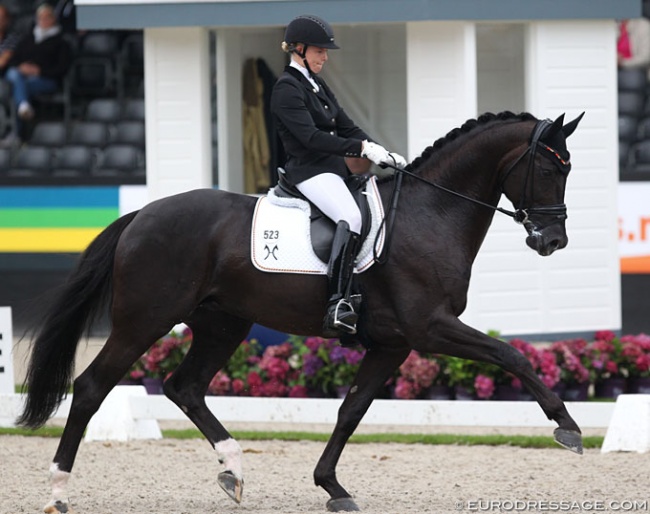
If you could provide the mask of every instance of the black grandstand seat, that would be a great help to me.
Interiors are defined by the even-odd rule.
[[[121,46],[120,65],[120,71],[125,91],[124,96],[134,97],[139,96],[139,86],[142,81],[144,74],[144,55],[143,32],[139,31],[128,35],[123,41]]]
[[[645,103],[645,92],[629,91],[620,91],[618,94],[618,105],[619,115],[627,115],[639,118],[643,116]]]
[[[15,160],[15,164],[11,169],[6,172],[6,176],[15,177],[44,177],[49,175],[52,162],[53,151],[51,148],[42,146],[24,146],[19,150]]]
[[[142,149],[145,147],[145,124],[141,121],[120,121],[115,125],[112,143],[119,144],[127,144],[136,146]]]
[[[640,68],[624,68],[618,70],[618,78],[617,82],[619,91],[645,91],[647,84],[647,70]]]
[[[32,144],[30,145],[38,146],[59,147],[65,144],[67,139],[67,130],[64,122],[59,122],[53,121],[51,122],[40,122],[35,126],[28,143]]]
[[[125,100],[122,115],[122,120],[141,121],[145,121],[145,106],[143,98],[130,98]]]
[[[71,130],[68,142],[72,144],[89,146],[93,147],[102,148],[110,142],[111,138],[109,124],[99,121],[82,121],[74,124]]]
[[[650,139],[650,116],[647,116],[638,121],[636,140],[643,140]]]
[[[5,148],[0,148],[0,176],[5,174],[11,167],[13,158],[13,153],[11,149]]]
[[[137,147],[132,145],[115,144],[107,146],[100,156],[98,165],[92,170],[93,175],[100,177],[113,177],[122,175],[135,176],[145,176],[144,166],[145,160],[143,151]]]
[[[120,46],[120,37],[118,33],[113,31],[91,31],[82,36],[79,47],[79,55],[84,56],[97,56],[115,58],[119,52]]]
[[[85,116],[85,121],[98,121],[108,123],[115,123],[121,119],[122,115],[122,110],[119,100],[112,98],[97,98],[90,101],[87,106]]]
[[[93,96],[112,96],[120,92],[120,87],[118,70],[119,46],[119,37],[117,33],[109,31],[96,31],[85,34],[81,39],[76,57],[73,61],[71,68],[72,77],[71,82],[72,95]]]
[[[647,173],[650,177],[650,140],[644,140],[646,141],[641,141],[633,145],[630,154],[630,162],[628,168],[632,171],[639,173]]]
[[[91,147],[83,145],[75,145],[71,144],[63,147],[58,151],[52,171],[52,176],[59,177],[82,177],[89,176],[95,162],[95,152]]]
[[[628,115],[619,115],[618,120],[619,136],[619,140],[631,142],[635,141],[637,137],[637,129],[638,123],[636,117]]]

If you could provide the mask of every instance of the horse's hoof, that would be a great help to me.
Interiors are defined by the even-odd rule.
[[[243,480],[238,479],[231,471],[225,471],[218,474],[218,483],[223,490],[237,503],[241,503],[243,488]]]
[[[44,507],[43,512],[46,514],[75,514],[75,512],[69,507],[68,503],[60,501],[56,501],[53,503],[49,504]]]
[[[358,511],[360,510],[354,501],[349,497],[344,497],[346,498],[329,499],[326,505],[328,512],[343,512]]]
[[[583,454],[582,437],[580,433],[576,431],[557,428],[554,432],[554,438],[557,443],[566,448],[578,454]]]

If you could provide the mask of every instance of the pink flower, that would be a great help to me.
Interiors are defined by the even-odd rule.
[[[395,397],[401,399],[413,399],[417,396],[416,390],[413,383],[403,377],[399,377],[396,382],[395,391]]]
[[[495,388],[493,379],[484,375],[480,374],[475,377],[474,386],[475,390],[478,397],[484,399],[490,398],[493,394]]]
[[[304,343],[307,348],[313,352],[316,352],[321,345],[322,345],[324,341],[322,338],[316,337],[309,337],[305,339]]]
[[[612,341],[616,338],[616,334],[614,332],[606,330],[602,330],[595,333],[595,339],[598,340],[608,342],[608,343]]]
[[[235,395],[240,395],[244,392],[245,388],[245,384],[243,380],[239,379],[236,379],[232,380],[231,385],[232,390]]]
[[[650,368],[650,356],[646,354],[643,354],[638,356],[635,362],[637,369],[641,372],[647,372]]]
[[[262,380],[258,372],[253,371],[248,374],[247,379],[249,391],[252,396],[262,396]]]
[[[285,384],[276,379],[271,380],[263,383],[259,389],[259,394],[257,395],[253,394],[253,396],[274,397],[282,397],[287,396],[289,389]]]
[[[264,353],[266,356],[279,358],[284,360],[288,359],[291,355],[293,348],[290,342],[286,342],[279,345],[268,346],[265,350]]]
[[[538,352],[539,362],[539,368],[538,375],[542,381],[547,387],[551,388],[557,384],[560,380],[561,371],[557,363],[555,354],[551,351],[547,349],[543,349]]]
[[[215,395],[224,395],[230,392],[231,386],[231,380],[225,372],[221,370],[214,376],[210,383],[208,387],[209,392]]]
[[[399,369],[401,377],[410,381],[415,389],[415,396],[424,389],[430,387],[437,376],[439,372],[439,367],[438,363],[434,361],[421,356],[417,351],[411,351],[407,358]]]
[[[145,372],[141,370],[133,370],[130,374],[131,379],[135,380],[139,380],[145,376]]]
[[[259,368],[264,371],[265,371],[269,379],[281,380],[285,380],[290,369],[290,367],[287,361],[281,358],[268,355],[267,355],[266,351],[259,363]]]
[[[292,398],[307,398],[308,396],[308,390],[305,386],[299,385],[295,385],[290,388],[288,396]]]

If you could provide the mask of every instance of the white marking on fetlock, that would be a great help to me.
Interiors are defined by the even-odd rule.
[[[70,476],[70,472],[65,472],[60,470],[57,463],[52,463],[49,469],[52,494],[52,498],[44,508],[44,512],[58,512],[55,506],[58,501],[68,507],[69,503],[67,492],[67,487]]]
[[[226,471],[231,471],[235,477],[241,480],[243,478],[242,465],[242,457],[243,453],[241,448],[235,439],[231,438],[217,443],[213,446],[216,452],[220,463],[224,465]]]

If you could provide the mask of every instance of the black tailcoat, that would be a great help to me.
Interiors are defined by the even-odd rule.
[[[294,68],[287,66],[275,84],[271,99],[271,110],[274,116],[280,138],[284,146],[287,156],[285,168],[289,182],[296,184],[324,172],[330,172],[346,177],[349,173],[343,157],[360,157],[362,141],[370,138],[347,115],[339,105],[334,95],[322,79],[316,78],[320,88],[317,93],[307,78]]]

